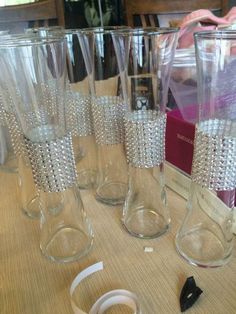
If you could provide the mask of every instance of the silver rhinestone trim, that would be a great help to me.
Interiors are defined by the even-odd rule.
[[[24,147],[23,135],[22,130],[15,114],[16,113],[10,112],[5,112],[5,120],[8,127],[9,132],[14,153],[17,157],[22,156],[25,154]]]
[[[15,101],[14,101],[12,96],[9,92],[6,85],[6,87],[4,97],[4,101],[6,102],[6,106],[4,106],[3,100],[2,98],[2,102],[0,105],[0,113],[2,117],[2,121],[8,128],[9,133],[13,150],[14,153],[17,157],[22,156],[25,154],[24,146],[23,133],[15,111],[15,106],[14,102],[18,102],[17,103],[18,106],[20,100],[18,91],[16,91],[15,97]],[[7,106],[7,111],[6,109]]]
[[[36,93],[37,95],[37,91],[41,94],[36,98],[38,99],[42,99],[42,103],[44,104],[44,108],[47,108],[48,112],[51,116],[57,114],[58,104],[57,104],[60,92],[59,92],[56,84],[56,80],[52,80],[45,83],[38,84],[37,88],[36,89]],[[45,105],[46,103],[46,107]]]
[[[67,125],[68,129],[71,131],[73,136],[88,136],[93,134],[94,133],[92,120],[91,103],[91,97],[89,96],[84,96],[80,93],[67,90],[66,95],[66,105],[67,111],[66,115]]]
[[[8,125],[6,123],[4,108],[1,97],[1,94],[0,96],[0,126],[4,126]]]
[[[112,145],[116,144],[123,143],[124,139],[124,114],[125,110],[124,105],[119,97],[113,96],[104,96],[95,98],[92,104],[92,111],[94,124],[95,136],[97,144],[102,145]]]
[[[47,110],[39,109],[40,110],[30,111],[22,113],[22,115],[26,125],[28,126],[28,129],[33,129],[31,128],[39,127],[42,125],[48,125],[52,119],[53,115],[47,108]]]
[[[196,125],[195,144],[192,171],[192,180],[204,187],[215,190],[230,190],[236,188],[236,122],[225,120],[212,119],[214,120],[207,120]]]
[[[76,175],[76,171],[74,158],[72,144],[72,139],[71,134],[64,137],[49,141],[41,142],[33,142],[29,139],[25,137],[25,142],[32,168],[33,175],[35,183],[39,189],[45,192],[60,192],[70,187],[75,184],[77,179]]]
[[[166,114],[160,114],[156,112],[152,111],[148,111],[139,111],[128,113],[125,117],[125,132],[126,136],[125,140],[127,160],[133,167],[147,168],[153,167],[159,165],[164,161],[165,157],[165,140],[166,118]]]
[[[0,94],[0,125],[7,125],[11,138],[12,145],[14,152],[15,156],[27,156],[23,134],[23,131],[17,117],[15,110],[16,106],[21,106],[20,101],[22,101],[21,99],[19,90],[16,90],[16,94],[14,96],[14,101],[6,85],[6,92],[4,95],[4,99],[7,103],[8,112],[4,107],[2,98]],[[58,115],[57,108],[58,108],[57,104],[58,94],[56,85],[56,81],[49,81],[48,84],[42,83],[35,86],[35,93],[38,98],[41,99],[43,104],[46,104],[47,111],[45,112],[39,109],[37,112],[28,112],[24,113],[24,119],[29,127],[30,128],[38,126],[42,124],[48,124],[50,119],[54,115]],[[58,114],[64,114],[63,112]]]

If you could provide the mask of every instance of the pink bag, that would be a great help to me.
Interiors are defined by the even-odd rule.
[[[232,29],[233,24],[236,19],[236,7],[234,7],[223,17],[218,17],[213,14],[210,10],[203,9],[194,11],[183,18],[180,24],[179,43],[177,48],[189,48],[194,45],[193,33],[198,31],[209,30],[221,29],[222,28],[227,29]]]
[[[197,81],[196,64],[194,44],[194,38],[193,34],[198,31],[209,30],[207,31],[218,29],[233,29],[234,23],[236,20],[236,7],[233,7],[225,17],[217,17],[210,11],[205,9],[194,11],[184,17],[180,23],[179,39],[178,46],[175,54],[175,58],[173,63],[170,81],[170,89],[180,112],[185,120],[191,122],[195,122],[197,117],[192,114],[193,112],[189,105],[195,105],[197,102]],[[236,54],[236,48],[234,48]]]

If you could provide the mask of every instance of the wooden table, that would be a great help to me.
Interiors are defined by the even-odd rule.
[[[91,192],[85,191],[81,193],[84,204],[93,225],[95,236],[94,246],[87,256],[76,262],[68,264],[56,264],[43,257],[39,249],[39,222],[28,218],[23,215],[19,208],[16,190],[16,175],[0,173],[0,210],[1,214],[0,227],[0,314],[73,314],[70,303],[69,288],[76,274],[86,267],[98,261],[104,261],[104,270],[91,276],[82,283],[75,292],[74,299],[79,307],[88,312],[95,300],[102,294],[112,289],[123,288],[135,292],[139,298],[144,314],[166,314],[180,313],[179,300],[180,291],[187,277],[194,276],[198,285],[203,291],[201,297],[187,313],[226,314],[236,313],[236,260],[235,253],[230,263],[222,268],[210,269],[204,269],[189,265],[176,252],[174,244],[174,237],[185,213],[185,200],[172,191],[168,190],[168,201],[172,218],[172,225],[168,233],[159,238],[152,240],[143,240],[130,236],[123,228],[120,222],[121,208],[105,206],[95,201]],[[154,251],[150,253],[144,252],[144,246],[153,247]],[[123,307],[119,313],[125,314],[131,312]]]

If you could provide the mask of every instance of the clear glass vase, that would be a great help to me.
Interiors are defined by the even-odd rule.
[[[34,181],[38,189],[41,213],[40,220],[41,232],[40,247],[44,255],[54,261],[61,262],[68,262],[76,260],[87,253],[93,244],[93,234],[91,226],[84,210],[77,184],[77,175],[72,144],[72,137],[66,126],[65,92],[66,76],[66,39],[59,37],[42,38],[36,37],[27,39],[7,40],[0,45],[1,55],[0,61],[5,77],[9,84],[18,120],[22,129],[26,151],[31,165]]]
[[[216,267],[227,263],[232,254],[233,246],[233,235],[232,231],[233,211],[235,200],[236,174],[235,166],[236,150],[236,94],[235,90],[236,66],[236,32],[204,32],[195,34],[195,45],[197,65],[198,85],[199,119],[196,127],[194,145],[194,154],[191,177],[192,181],[190,193],[187,205],[187,213],[176,236],[176,246],[178,251],[186,260],[192,264],[204,267]]]
[[[113,32],[113,37],[116,50],[120,73],[123,98],[126,105],[124,120],[125,120],[125,141],[127,160],[129,167],[129,180],[128,189],[123,210],[123,221],[124,225],[129,232],[134,235],[141,238],[153,238],[162,234],[168,229],[170,222],[170,217],[167,205],[167,199],[165,189],[164,169],[163,164],[165,157],[165,149],[166,107],[168,87],[170,75],[170,71],[174,56],[177,39],[177,29],[166,29],[148,28],[123,31],[118,30]]]
[[[76,126],[74,121],[75,121],[77,115],[77,111],[76,107],[78,105],[72,92],[70,88],[69,82],[67,82],[66,87],[66,98],[65,96],[66,108],[67,126],[68,130],[72,132],[72,140],[74,152],[75,160],[77,164],[84,156],[83,150],[82,150],[77,132]],[[77,65],[76,59],[74,59],[73,53],[74,53],[72,48],[73,44],[70,37],[66,35],[71,33],[70,29],[66,31],[63,27],[59,26],[47,26],[49,27],[44,27],[28,28],[24,30],[27,35],[36,36],[42,38],[46,38],[51,36],[58,37],[62,37],[67,36],[67,41],[68,51],[67,58],[68,72],[74,65],[75,61]],[[80,58],[81,65],[83,63]]]
[[[65,99],[66,105],[66,122],[68,130],[70,130],[72,134],[72,139],[78,178],[78,186],[82,189],[95,189],[97,182],[97,150],[94,133],[91,109],[91,96],[85,65],[82,54],[78,37],[78,30],[67,29],[57,26],[51,26],[49,27],[43,27],[26,29],[26,34],[33,34],[42,38],[53,36],[65,37],[67,45],[67,69],[68,79],[66,85],[66,95]]]
[[[92,189],[96,188],[97,182],[97,148],[95,140],[91,104],[91,95],[88,77],[80,45],[78,30],[70,30],[68,29],[63,32],[67,40],[67,63],[68,81],[66,94],[67,96],[66,100],[67,108],[67,126],[72,130],[74,151],[80,151],[80,157],[77,161],[76,164],[78,175],[78,184],[81,189]]]
[[[123,203],[127,190],[127,165],[125,157],[124,144],[124,104],[121,97],[120,90],[120,82],[117,61],[114,49],[111,33],[115,28],[123,29],[123,27],[103,27],[99,28],[85,29],[80,34],[81,46],[89,80],[92,99],[92,109],[93,123],[98,153],[98,170],[97,185],[95,197],[99,201],[109,205],[118,205]]]
[[[24,214],[28,217],[36,219],[40,217],[40,212],[38,194],[33,181],[33,177],[32,172],[28,158],[26,153],[25,148],[22,129],[16,116],[13,99],[4,79],[3,78],[2,83],[5,87],[2,93],[2,101],[0,109],[1,113],[1,118],[3,130],[3,136],[2,140],[4,140],[6,144],[4,157],[4,162],[1,166],[0,169],[5,172],[8,172],[16,176],[17,182],[17,186],[18,194],[20,201],[19,205]]]

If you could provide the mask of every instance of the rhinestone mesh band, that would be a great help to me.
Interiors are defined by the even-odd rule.
[[[22,101],[19,90],[17,90],[14,96],[14,101],[6,85],[6,91],[4,99],[7,103],[7,107],[9,108],[9,111],[6,111],[2,102],[3,100],[0,95],[0,125],[5,125],[8,127],[11,139],[13,149],[16,156],[27,156],[23,134],[23,131],[17,118],[15,107],[21,105],[20,101]],[[52,80],[46,84],[42,83],[35,86],[35,93],[39,98],[47,109],[47,111],[41,110],[40,109],[36,112],[24,112],[24,118],[26,125],[30,128],[35,127],[39,125],[49,123],[50,118],[54,115],[58,115],[57,109],[58,107],[57,103],[57,99],[62,97],[58,96],[59,92],[57,91],[56,82]],[[58,114],[64,114],[63,112]]]
[[[210,120],[200,123],[196,126],[195,143],[194,155],[192,171],[192,180],[204,187],[215,190],[230,190],[236,188],[236,136],[235,138],[236,130],[236,123],[231,121],[214,119],[215,120]]]
[[[134,166],[134,167],[147,168],[153,167],[159,165],[164,161],[165,157],[165,137],[166,119],[166,115],[151,111],[138,111],[136,112],[128,113],[125,117],[125,130],[126,136],[125,141],[126,146],[127,162]]]
[[[23,133],[15,112],[15,107],[14,102],[12,97],[7,89],[7,85],[6,87],[6,91],[4,100],[7,104],[8,112],[5,108],[3,102],[0,105],[0,110],[1,120],[0,124],[7,127],[10,135],[11,143],[13,150],[14,154],[18,157],[23,155],[24,154],[25,154],[24,146]],[[16,91],[15,100],[19,102],[19,98],[17,97],[18,93]]]
[[[124,140],[124,105],[119,97],[111,96],[105,96],[101,97],[97,97],[92,105],[92,110],[94,122],[94,126],[96,142],[100,145],[112,145],[122,143]]]
[[[5,116],[4,109],[1,97],[0,95],[0,126],[6,126],[6,121]]]
[[[13,113],[6,113],[5,111],[5,119],[10,135],[12,145],[14,153],[18,157],[23,155],[24,154],[25,154],[24,148],[24,144],[22,131],[19,123],[15,114]]]
[[[42,101],[43,105],[44,103],[44,108],[47,108],[48,112],[51,116],[57,113],[58,104],[57,103],[60,98],[59,94],[61,93],[58,89],[56,85],[56,81],[52,80],[45,83],[38,84],[38,88]],[[37,92],[37,87],[36,89],[36,94]],[[37,98],[40,99],[40,97]]]
[[[72,145],[72,139],[71,135],[67,135],[67,136],[54,140],[42,142],[33,142],[25,137],[26,148],[28,153],[32,168],[33,175],[35,183],[39,189],[45,192],[60,192],[70,187],[76,183],[76,171]]]
[[[81,93],[68,90],[66,93],[67,116],[67,123],[68,127],[71,131],[73,136],[88,136],[94,134],[92,121],[91,102],[91,97],[89,96],[85,96],[81,95]]]

